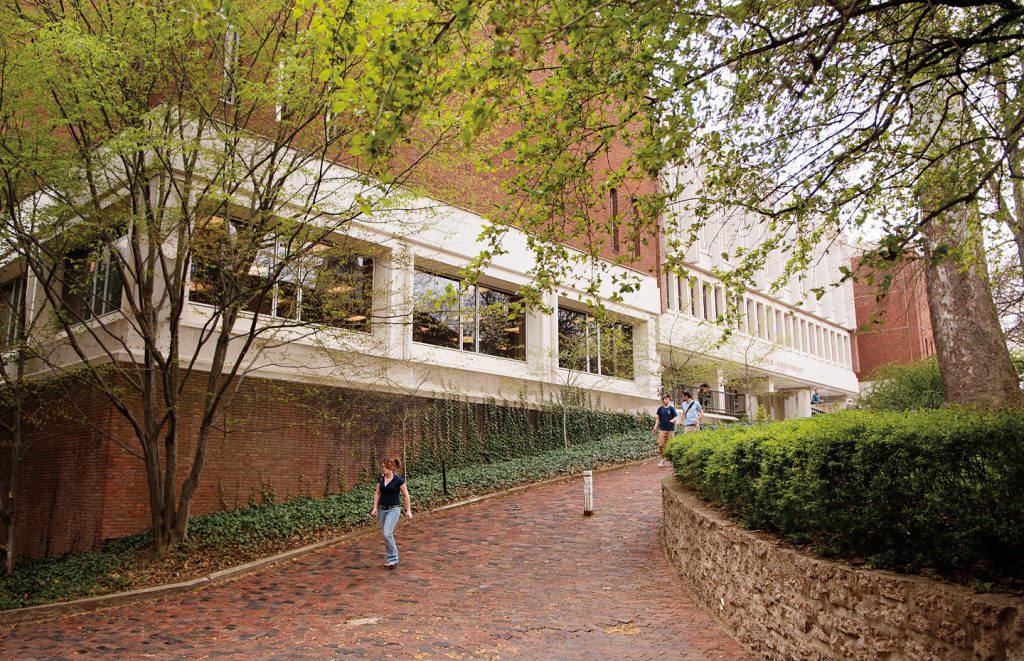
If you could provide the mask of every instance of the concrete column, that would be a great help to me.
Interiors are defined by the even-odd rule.
[[[754,420],[756,417],[757,411],[759,404],[758,397],[750,394],[747,394],[745,398],[746,404],[746,412],[748,420]]]
[[[715,391],[713,395],[713,405],[720,410],[724,410],[729,413],[732,412],[731,407],[727,407],[727,399],[725,393],[725,381],[724,372],[722,369],[718,369],[716,373],[715,384]]]
[[[640,392],[646,393],[652,398],[656,398],[660,395],[662,365],[657,349],[658,327],[658,317],[648,317],[646,321],[634,326],[634,379]]]
[[[551,383],[557,383],[558,357],[558,333],[557,296],[549,291],[544,296],[543,303],[553,311],[549,315],[537,310],[527,313],[526,324],[527,351],[526,358],[528,366],[540,374],[548,375],[545,380]]]
[[[380,264],[375,270],[376,309],[375,314],[384,321],[374,326],[374,334],[384,344],[386,356],[396,360],[408,360],[411,349],[411,318],[413,303],[413,290],[414,262],[412,254],[402,246],[397,246],[386,259],[379,260]]]
[[[787,396],[784,402],[784,415],[785,419],[810,417],[811,413],[811,407],[810,402],[811,392],[808,388],[792,391]]]

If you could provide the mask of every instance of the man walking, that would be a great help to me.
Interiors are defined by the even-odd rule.
[[[700,425],[704,415],[703,408],[699,402],[692,400],[691,395],[689,391],[684,391],[682,405],[684,421],[684,433],[695,432],[700,430]]]
[[[659,451],[661,458],[658,465],[660,467],[665,466],[665,447],[668,441],[674,434],[675,428],[678,418],[678,414],[672,403],[671,397],[666,393],[662,398],[662,406],[658,408],[656,414],[657,420],[652,432],[657,432],[657,440]]]

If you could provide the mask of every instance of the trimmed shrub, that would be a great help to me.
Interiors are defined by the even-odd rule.
[[[869,378],[872,382],[872,388],[860,398],[860,406],[864,408],[895,411],[904,410],[933,409],[942,407],[944,402],[942,381],[938,363],[934,356],[914,363],[905,365],[894,364],[883,366],[874,371]]]
[[[865,559],[874,566],[914,571],[931,570],[946,573],[966,573],[976,578],[1024,577],[1024,411],[983,412],[959,407],[931,411],[899,412],[847,411],[825,416],[768,424],[733,425],[711,432],[677,436],[666,450],[680,479],[694,487],[702,498],[722,505],[749,528],[771,530],[791,542],[813,544],[822,554]]]

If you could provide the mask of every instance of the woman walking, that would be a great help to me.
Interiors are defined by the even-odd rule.
[[[411,501],[405,481],[402,476],[396,473],[402,465],[398,458],[384,460],[381,465],[382,474],[377,482],[371,516],[378,516],[385,541],[386,559],[385,567],[392,570],[398,563],[398,551],[394,536],[394,531],[401,514],[401,504],[400,497],[404,496],[406,507],[406,516],[412,520]]]

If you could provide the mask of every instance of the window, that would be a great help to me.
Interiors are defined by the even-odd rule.
[[[714,304],[715,302],[712,291],[712,287],[709,283],[702,286],[703,316],[703,320],[714,320],[715,316]]]
[[[558,311],[559,366],[563,368],[626,379],[633,379],[633,329],[629,324],[615,321],[599,323],[589,314],[561,306]]]
[[[189,284],[189,302],[225,307],[235,304],[244,296],[246,300],[241,309],[269,316],[295,316],[287,314],[289,294],[292,302],[297,296],[294,285],[283,283],[281,315],[277,314],[276,293],[273,289],[263,290],[275,267],[278,249],[277,239],[272,235],[256,234],[245,221],[216,216],[209,219],[195,234],[192,240],[193,253]]]
[[[610,219],[612,223],[612,248],[615,253],[619,252],[620,248],[620,232],[618,218],[618,200],[617,189],[613,188],[609,192],[610,198],[609,202],[610,206]]]
[[[520,297],[480,284],[466,286],[457,278],[416,269],[414,283],[413,340],[421,343],[525,361],[525,313],[517,307]]]
[[[189,285],[189,302],[225,307],[240,299],[245,301],[241,307],[246,311],[271,317],[321,324],[365,332],[370,332],[373,297],[373,258],[353,253],[326,242],[310,246],[304,254],[288,256],[292,248],[284,237],[268,236],[244,236],[249,230],[242,221],[232,220],[225,224],[223,218],[215,217],[193,238],[193,255]],[[237,255],[248,239],[257,251],[244,276],[238,277],[236,273],[246,268]],[[277,279],[273,286],[267,287],[271,278]]]
[[[238,73],[239,53],[239,34],[232,25],[228,24],[225,34],[224,41],[223,79],[222,86],[222,99],[224,103],[231,105],[235,104],[237,100],[237,89],[236,78]]]
[[[601,374],[626,379],[632,379],[634,375],[633,366],[633,346],[632,329],[630,325],[618,322],[598,326],[600,349],[599,360]]]
[[[299,281],[298,298],[299,319],[304,322],[317,323],[359,331],[367,332],[371,331],[371,323],[373,296],[373,259],[367,256],[332,252],[328,246],[318,254],[314,251],[313,264]]]
[[[698,311],[700,304],[701,297],[699,281],[695,278],[690,280],[690,313],[694,318],[699,316]]]
[[[641,223],[640,212],[637,199],[633,198],[631,204],[633,219],[632,252],[633,259],[639,259],[641,252],[641,242],[640,231]]]
[[[120,309],[122,301],[123,285],[121,274],[117,267],[117,261],[120,257],[113,244],[99,249],[79,248],[68,253],[64,261],[62,298],[65,308],[70,314],[72,322],[84,321]]]
[[[19,338],[19,319],[22,312],[22,304],[25,293],[25,284],[26,280],[24,276],[17,276],[0,287],[0,348],[6,349],[14,345]]]

